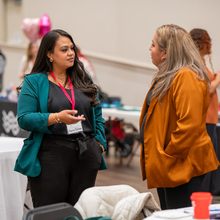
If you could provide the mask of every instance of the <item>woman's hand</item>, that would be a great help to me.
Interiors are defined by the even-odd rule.
[[[210,96],[213,92],[214,93],[220,82],[220,72],[219,69],[215,75],[215,79],[211,82],[211,84],[209,88]]]
[[[64,110],[58,113],[51,113],[49,116],[47,126],[49,126],[59,122],[61,122],[65,124],[75,124],[79,122],[80,121],[84,121],[86,120],[84,116],[85,115],[77,116],[73,116],[79,111],[75,110]]]
[[[219,85],[220,82],[220,72],[219,69],[215,75],[215,79],[216,79]]]
[[[66,124],[75,124],[79,122],[80,121],[84,121],[86,120],[84,116],[84,115],[79,116],[75,116],[73,115],[77,114],[78,111],[76,110],[64,110],[58,113],[56,113],[57,118],[61,119],[60,120],[60,122],[62,122]]]

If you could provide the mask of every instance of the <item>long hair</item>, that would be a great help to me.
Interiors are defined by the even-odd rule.
[[[73,43],[74,47],[75,56],[74,65],[66,70],[67,76],[69,76],[74,87],[84,93],[89,99],[93,106],[95,106],[99,104],[97,100],[96,96],[98,89],[96,85],[92,83],[91,79],[85,71],[83,65],[79,60],[78,55],[77,57],[76,47],[74,42],[71,36],[66,32],[62,30],[58,29],[54,29],[43,36],[37,55],[34,65],[30,74],[43,73],[47,73],[52,71],[53,67],[52,63],[50,62],[48,56],[47,58],[47,53],[49,52],[53,53],[55,45],[59,37],[62,36],[68,37],[72,43]],[[68,78],[65,82],[67,83]],[[21,89],[21,86],[18,88]]]
[[[32,60],[33,56],[31,49],[32,49],[32,45],[36,43],[37,42],[30,42],[28,45],[26,52],[26,62],[25,69],[28,68],[28,65],[31,60]]]
[[[152,95],[152,99],[158,97],[159,101],[160,101],[170,87],[177,72],[183,68],[187,68],[197,73],[197,77],[200,81],[205,79],[209,84],[209,77],[204,65],[202,63],[201,57],[198,50],[195,45],[187,31],[176,25],[170,24],[168,25],[164,25],[158,28],[156,32],[158,36],[157,41],[160,51],[164,51],[166,48],[166,57],[165,61],[161,63],[158,67],[158,72],[154,76],[152,82],[157,81],[153,89]]]
[[[36,42],[30,42],[28,45],[26,53],[27,58],[27,62],[29,62],[33,57],[32,52],[31,54],[31,49],[33,44],[36,44]]]
[[[207,49],[210,50],[211,48],[211,39],[207,31],[203,29],[195,28],[196,29],[192,29],[189,33],[191,36],[195,44],[199,50],[200,52],[203,49],[204,45],[204,43],[206,43]],[[215,73],[211,59],[211,54],[212,53],[208,54],[209,61],[211,68],[214,74],[214,71]]]

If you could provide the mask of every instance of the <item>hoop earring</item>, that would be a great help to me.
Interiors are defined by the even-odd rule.
[[[51,57],[50,60],[51,64],[53,61],[53,59]]]

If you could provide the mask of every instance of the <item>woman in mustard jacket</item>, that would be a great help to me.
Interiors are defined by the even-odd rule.
[[[152,63],[158,67],[158,71],[154,76],[152,85],[145,99],[141,113],[140,120],[140,132],[142,143],[140,160],[143,180],[147,179],[148,188],[157,188],[158,193],[162,209],[170,209],[191,206],[190,196],[194,191],[199,191],[203,180],[206,173],[216,169],[219,165],[219,162],[214,151],[211,140],[206,130],[206,116],[209,103],[209,77],[203,64],[199,53],[190,36],[184,29],[176,25],[165,25],[158,28],[154,36],[150,47]]]

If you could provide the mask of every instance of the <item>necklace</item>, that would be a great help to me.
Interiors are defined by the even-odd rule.
[[[61,82],[64,86],[67,76],[63,77],[59,77],[55,75],[56,78],[62,80],[64,82]]]
[[[67,76],[63,77],[59,77],[55,75],[55,77],[62,80],[66,80]]]
[[[66,83],[64,82],[60,82],[64,85]]]

